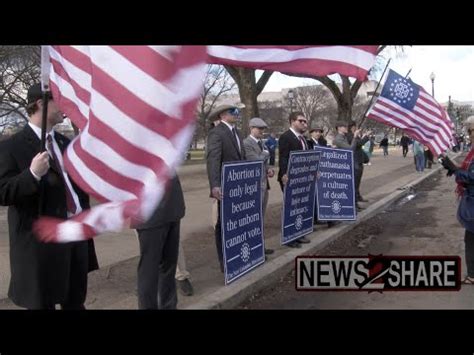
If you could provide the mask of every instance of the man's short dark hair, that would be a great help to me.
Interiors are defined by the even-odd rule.
[[[37,112],[38,108],[37,102],[38,100],[42,100],[43,96],[43,93],[41,89],[41,85],[40,83],[36,83],[31,86],[28,90],[27,97],[27,103],[26,110],[28,115],[30,116]],[[52,100],[53,98],[51,92],[47,91],[49,92],[46,92],[46,96],[48,100]]]
[[[296,112],[291,112],[289,115],[289,123],[291,124],[292,122],[297,120],[298,116],[303,116],[304,118],[304,113],[300,111],[294,111]]]

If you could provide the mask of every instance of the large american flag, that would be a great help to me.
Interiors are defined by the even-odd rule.
[[[452,147],[453,135],[453,124],[443,107],[430,95],[420,86],[413,82],[411,79],[405,78],[394,71],[390,70],[380,96],[370,110],[367,117],[394,127],[402,128],[410,136],[414,138],[423,144],[427,145],[435,155],[441,154]]]
[[[50,64],[50,89],[61,110],[81,129],[81,133],[71,142],[64,156],[64,162],[67,172],[81,188],[102,203],[64,222],[44,217],[36,223],[36,230],[43,241],[67,242],[86,239],[107,231],[117,231],[130,226],[130,221],[142,221],[149,218],[161,199],[167,182],[189,146],[194,130],[196,100],[200,94],[205,73],[206,47],[200,46],[49,46]]]
[[[366,80],[367,74],[374,63],[378,46],[208,46],[208,50],[211,62],[217,64],[226,64],[251,68],[277,71],[285,73],[291,73],[315,76],[323,76],[338,73],[348,76],[354,77],[360,80]]]
[[[68,148],[64,157],[64,164],[68,173],[80,187],[102,203],[65,221],[43,217],[35,224],[37,234],[42,241],[65,242],[87,239],[107,231],[117,231],[149,218],[161,199],[167,182],[180,162],[191,140],[194,128],[196,102],[202,89],[206,62],[233,64],[300,74],[325,75],[337,72],[364,80],[374,62],[377,46],[294,46],[278,47],[261,46],[48,46],[46,51],[50,57],[45,63],[49,71],[50,88],[59,107],[81,131]]]

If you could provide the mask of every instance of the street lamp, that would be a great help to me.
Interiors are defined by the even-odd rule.
[[[430,75],[430,77],[432,84],[432,96],[434,99],[434,85],[435,75],[433,71]]]
[[[288,92],[288,99],[290,103],[290,112],[293,112],[293,104],[294,96],[294,92],[291,88]]]

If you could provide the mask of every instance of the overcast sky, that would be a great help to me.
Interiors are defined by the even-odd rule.
[[[447,102],[449,94],[454,101],[474,101],[474,46],[404,46],[404,54],[396,54],[392,49],[384,56],[387,60],[391,55],[392,59],[389,67],[402,75],[406,75],[411,68],[410,78],[416,83],[422,86],[431,94],[431,84],[430,75],[433,71],[435,75],[434,87],[435,91],[435,98],[440,102]],[[289,77],[279,73],[274,73],[265,87],[264,91],[279,91],[283,88],[289,88],[317,82],[313,80]]]

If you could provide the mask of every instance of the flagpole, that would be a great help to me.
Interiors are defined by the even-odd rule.
[[[44,152],[45,150],[46,133],[47,119],[48,95],[49,91],[49,70],[50,60],[48,51],[47,46],[41,46],[41,79],[42,99],[43,103],[42,118],[42,126],[40,148],[40,152]]]
[[[358,128],[360,129],[365,121],[366,117],[366,115],[368,112],[376,95],[378,89],[382,80],[389,65],[391,60],[391,58],[390,58],[387,63],[384,69],[381,77],[379,81],[378,82],[373,95],[363,115],[361,123],[360,123]]]
[[[49,93],[49,69],[50,61],[49,54],[48,50],[46,46],[41,46],[41,78],[42,100],[43,105],[42,114],[41,133],[40,148],[40,152],[44,152],[46,149],[46,140],[47,118]],[[39,215],[42,215],[43,210],[44,190],[44,178],[41,178],[40,183],[39,210]]]

